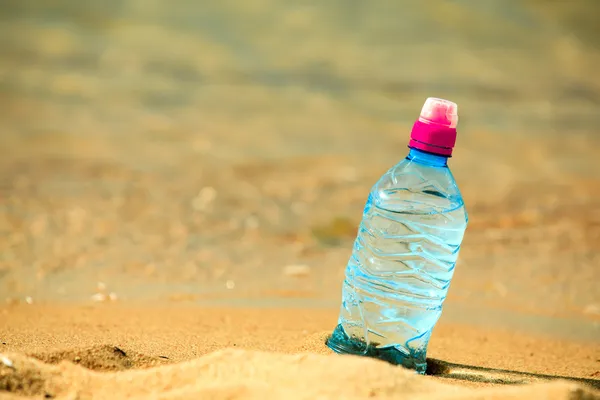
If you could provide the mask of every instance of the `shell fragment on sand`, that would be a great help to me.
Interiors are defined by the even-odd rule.
[[[3,355],[0,354],[0,362],[4,365],[9,368],[13,368],[14,370],[14,365],[12,361],[7,357]]]

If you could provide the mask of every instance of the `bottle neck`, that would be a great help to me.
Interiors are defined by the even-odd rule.
[[[419,150],[412,147],[406,159],[425,165],[435,167],[446,167],[448,158],[447,156],[437,155]]]

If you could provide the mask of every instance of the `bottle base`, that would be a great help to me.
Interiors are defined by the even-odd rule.
[[[368,344],[359,339],[352,338],[346,334],[340,323],[335,329],[330,337],[326,341],[327,346],[335,352],[341,354],[347,354],[364,356],[379,359],[390,363],[394,365],[400,365],[406,368],[414,370],[420,374],[425,374],[427,367],[425,356],[424,354],[407,354],[393,346],[381,347],[377,347],[376,343]]]

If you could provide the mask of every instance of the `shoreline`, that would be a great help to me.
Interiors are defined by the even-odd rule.
[[[579,314],[573,315],[549,315],[529,310],[520,310],[497,304],[474,305],[461,301],[450,301],[445,304],[439,324],[456,324],[491,329],[509,330],[524,334],[539,335],[552,339],[597,343],[600,336],[600,319],[594,315]],[[47,307],[99,307],[108,306],[149,308],[156,307],[200,309],[204,308],[217,309],[247,309],[245,308],[272,310],[318,310],[335,314],[339,306],[339,300],[304,297],[247,297],[217,296],[205,298],[198,296],[181,294],[172,295],[167,298],[126,300],[113,302],[106,295],[106,300],[83,302],[78,300],[50,301],[36,301],[32,305],[17,299],[7,300],[8,307],[19,305],[27,307],[33,305]]]

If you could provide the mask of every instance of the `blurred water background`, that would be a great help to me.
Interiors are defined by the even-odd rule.
[[[600,3],[596,0],[550,1],[535,0],[315,1],[253,0],[246,1],[72,0],[0,0],[0,296],[10,301],[89,301],[97,292],[112,291],[120,301],[230,301],[337,307],[342,277],[369,188],[385,170],[405,156],[410,127],[427,96],[447,98],[459,104],[459,137],[452,165],[470,213],[470,224],[448,302],[448,318],[507,321],[597,338],[600,327],[600,170],[597,151],[600,140]]]

